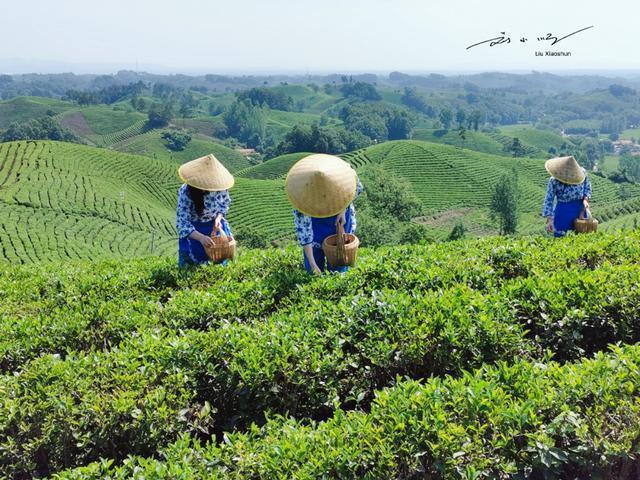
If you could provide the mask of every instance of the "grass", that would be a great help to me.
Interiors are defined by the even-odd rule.
[[[634,129],[627,129],[623,131],[620,135],[620,139],[630,140],[635,137],[636,141],[636,142],[640,141],[640,128],[636,128]]]
[[[287,154],[276,157],[254,166],[242,170],[236,173],[242,177],[257,179],[273,179],[284,178],[289,170],[298,160],[312,154],[307,152],[299,152],[297,153]]]
[[[182,163],[212,153],[232,172],[248,167],[250,163],[243,155],[215,141],[210,137],[199,134],[193,135],[191,140],[184,150],[177,152],[169,150],[165,145],[165,141],[161,138],[162,130],[154,130],[141,135],[135,136],[122,142],[114,144],[111,148],[123,152],[146,156],[163,160],[170,160],[177,163]]]
[[[48,111],[55,114],[59,114],[71,109],[75,108],[75,105],[68,102],[52,99],[40,97],[19,97],[9,100],[0,102],[0,129],[7,128],[12,122],[24,122],[31,119],[46,116]]]

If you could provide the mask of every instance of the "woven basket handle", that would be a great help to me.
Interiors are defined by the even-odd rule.
[[[221,226],[215,231],[219,232],[219,236],[221,240],[225,243],[228,243],[229,241],[228,237]]]
[[[580,220],[584,220],[586,219],[585,215],[588,214],[590,218],[591,217],[591,213],[589,208],[583,208],[583,209],[580,214],[579,217]]]
[[[345,247],[345,236],[344,227],[342,223],[338,223],[337,228],[336,248],[338,256],[342,259],[344,257]]]

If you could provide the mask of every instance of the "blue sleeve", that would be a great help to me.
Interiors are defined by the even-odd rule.
[[[555,182],[553,178],[551,178],[548,183],[547,188],[546,196],[545,196],[542,214],[545,217],[553,217],[553,206],[555,195]]]
[[[355,233],[356,231],[357,225],[357,221],[355,209],[352,203],[349,208],[350,208],[351,220],[351,231],[346,233]]]
[[[584,198],[590,199],[592,195],[592,187],[590,181],[588,177],[586,177],[584,182],[584,186],[583,197]]]
[[[214,209],[216,213],[221,213],[224,217],[228,213],[231,202],[230,196],[228,190],[224,190],[216,193],[214,201]]]
[[[188,237],[195,229],[191,221],[192,201],[188,196],[184,186],[179,189],[176,216],[176,228],[180,238]]]
[[[300,245],[304,246],[313,242],[313,237],[312,222],[310,217],[301,213],[297,210],[293,210],[294,220],[295,225],[296,229],[296,234],[298,238]]]

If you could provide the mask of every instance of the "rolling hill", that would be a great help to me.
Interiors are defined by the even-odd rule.
[[[175,193],[180,183],[175,173],[179,162],[212,152],[237,175],[236,185],[232,191],[232,205],[229,217],[233,228],[239,231],[251,228],[269,240],[293,239],[291,208],[284,193],[284,176],[289,167],[304,154],[285,155],[253,167],[238,153],[214,143],[194,139],[187,150],[175,157],[166,155],[158,131],[153,131],[124,142],[120,147],[145,156],[86,146],[53,142],[17,142],[0,144],[0,253],[4,260],[21,263],[66,258],[130,257],[151,254],[171,254],[175,248]],[[426,226],[436,239],[445,237],[458,222],[462,222],[472,236],[496,233],[494,223],[490,221],[487,210],[493,185],[501,175],[510,173],[517,166],[521,196],[521,233],[541,232],[539,213],[547,179],[542,160],[496,156],[439,144],[417,141],[393,141],[343,155],[365,178],[370,164],[376,164],[407,181],[422,204],[424,215],[414,220]],[[640,194],[640,185],[618,185],[602,177],[592,176],[594,187],[594,215],[604,221],[603,229],[634,225]]]

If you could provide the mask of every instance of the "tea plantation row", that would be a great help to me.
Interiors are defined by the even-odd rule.
[[[0,474],[11,477],[50,473],[106,457],[120,461],[130,454],[148,456],[185,433],[213,439],[232,429],[246,430],[252,422],[263,423],[267,413],[319,420],[330,418],[336,408],[368,410],[377,389],[394,385],[399,377],[418,379],[449,374],[456,376],[481,365],[517,358],[544,361],[547,349],[560,361],[573,361],[606,348],[610,342],[638,343],[640,335],[640,270],[640,233],[587,236],[556,241],[534,238],[515,240],[494,239],[420,247],[387,248],[363,253],[359,267],[343,276],[309,277],[298,268],[299,251],[250,252],[227,269],[214,266],[181,272],[167,260],[149,260],[118,264],[80,264],[39,269],[25,267],[8,269],[0,275],[0,320],[7,335],[0,348],[1,364],[5,373],[0,379]]]
[[[162,451],[161,458],[130,457],[121,467],[109,459],[56,475],[56,480],[121,479],[218,479],[294,478],[299,480],[344,478],[355,479],[482,479],[594,479],[637,480],[640,467],[637,457],[640,432],[640,345],[614,349],[610,354],[599,354],[592,359],[566,364],[517,361],[510,365],[504,362],[453,378],[433,378],[424,383],[407,380],[392,388],[378,392],[369,412],[336,411],[332,418],[322,423],[308,422],[276,416],[261,428],[253,427],[248,433],[228,434],[221,443],[203,445],[196,437],[185,435]]]

